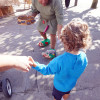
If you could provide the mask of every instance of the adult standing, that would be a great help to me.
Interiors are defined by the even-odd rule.
[[[56,33],[57,31],[58,38],[58,40],[61,32],[63,20],[63,10],[61,0],[32,0],[32,16],[34,16],[34,17],[38,14],[40,14],[39,25],[38,23],[38,28],[37,28],[41,35],[41,36],[45,39],[37,44],[41,47],[44,47],[50,44],[51,42],[51,46],[50,50],[46,50],[48,51],[42,53],[43,56],[47,58],[54,58],[56,55],[55,47],[56,43]],[[47,37],[47,34],[50,34],[50,41]]]

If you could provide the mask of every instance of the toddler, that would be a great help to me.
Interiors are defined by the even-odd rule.
[[[78,79],[84,71],[86,67],[88,62],[85,52],[82,50],[87,50],[91,44],[91,38],[89,29],[88,24],[79,18],[74,18],[76,19],[72,19],[67,25],[66,24],[62,30],[60,38],[65,50],[65,53],[53,59],[48,65],[40,64],[36,62],[35,63],[33,59],[33,68],[37,70],[39,72],[44,75],[55,74],[53,84],[54,84],[53,89],[52,95],[54,96],[54,100],[59,100],[64,99],[62,100],[67,100],[68,96],[69,96],[70,92],[75,86]]]

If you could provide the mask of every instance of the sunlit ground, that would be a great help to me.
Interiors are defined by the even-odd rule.
[[[91,48],[87,51],[87,55],[89,59],[89,64],[85,72],[79,80],[78,83],[71,93],[72,93],[72,95],[69,100],[96,100],[92,98],[95,98],[97,93],[100,93],[100,92],[97,91],[100,91],[99,86],[100,88],[100,74],[99,76],[100,70],[100,12],[100,0],[98,0],[98,4],[97,9],[90,9],[90,8],[92,1],[93,0],[78,0],[78,4],[75,8],[73,5],[75,0],[71,0],[71,1],[70,5],[68,9],[66,9],[64,4],[64,0],[62,0],[64,12],[64,25],[66,24],[73,18],[79,17],[86,21],[89,25],[89,26],[93,40],[93,42]],[[25,55],[34,57],[34,59],[42,63],[48,64],[49,60],[43,58],[41,54],[42,51],[44,51],[50,47],[43,48],[39,48],[37,45],[38,42],[42,39],[39,34],[36,27],[37,23],[37,22],[33,25],[27,26],[23,26],[17,25],[17,16],[22,15],[20,14],[25,14],[29,11],[27,9],[26,11],[16,12],[15,15],[16,17],[13,16],[4,18],[5,19],[0,20],[0,54],[22,55]],[[18,97],[19,99],[21,95],[24,99],[25,100],[38,100],[44,97],[42,96],[45,95],[46,95],[51,98],[51,88],[53,80],[53,76],[43,76],[39,73],[34,70],[32,70],[28,73],[27,74],[17,71],[13,70],[9,70],[4,76],[6,76],[10,78],[12,82],[13,87],[13,91],[14,95]],[[56,45],[58,55],[65,51],[64,50],[61,43]],[[24,6],[22,5],[18,6],[15,6],[14,10],[23,10]],[[38,99],[36,99],[37,94],[38,93],[42,94],[41,95],[41,97],[37,97]],[[12,99],[13,100],[15,100],[13,95]],[[38,16],[37,15],[36,20],[38,20]],[[28,5],[26,5],[26,8],[28,8]],[[91,99],[87,99],[87,97],[91,98]],[[98,100],[100,99],[98,96],[99,99],[97,99]],[[34,49],[34,53],[33,51]],[[13,76],[12,74],[13,72]],[[43,89],[43,93],[42,91]]]

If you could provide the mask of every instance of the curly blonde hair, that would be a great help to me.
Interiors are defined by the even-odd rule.
[[[88,24],[79,18],[75,18],[73,19],[66,25],[65,26],[62,30],[60,38],[64,45],[65,50],[70,52],[74,50],[75,51],[77,51],[81,49],[85,49],[85,50],[89,48],[92,42],[91,41],[92,39],[91,38],[89,29]]]

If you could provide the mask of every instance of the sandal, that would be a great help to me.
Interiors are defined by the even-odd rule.
[[[51,58],[52,59],[56,57],[56,53],[55,49],[49,49],[51,50],[47,50],[47,51],[42,53],[43,57],[47,58]]]
[[[44,47],[50,44],[50,39],[44,39],[44,40],[38,43],[38,44],[40,47]]]

